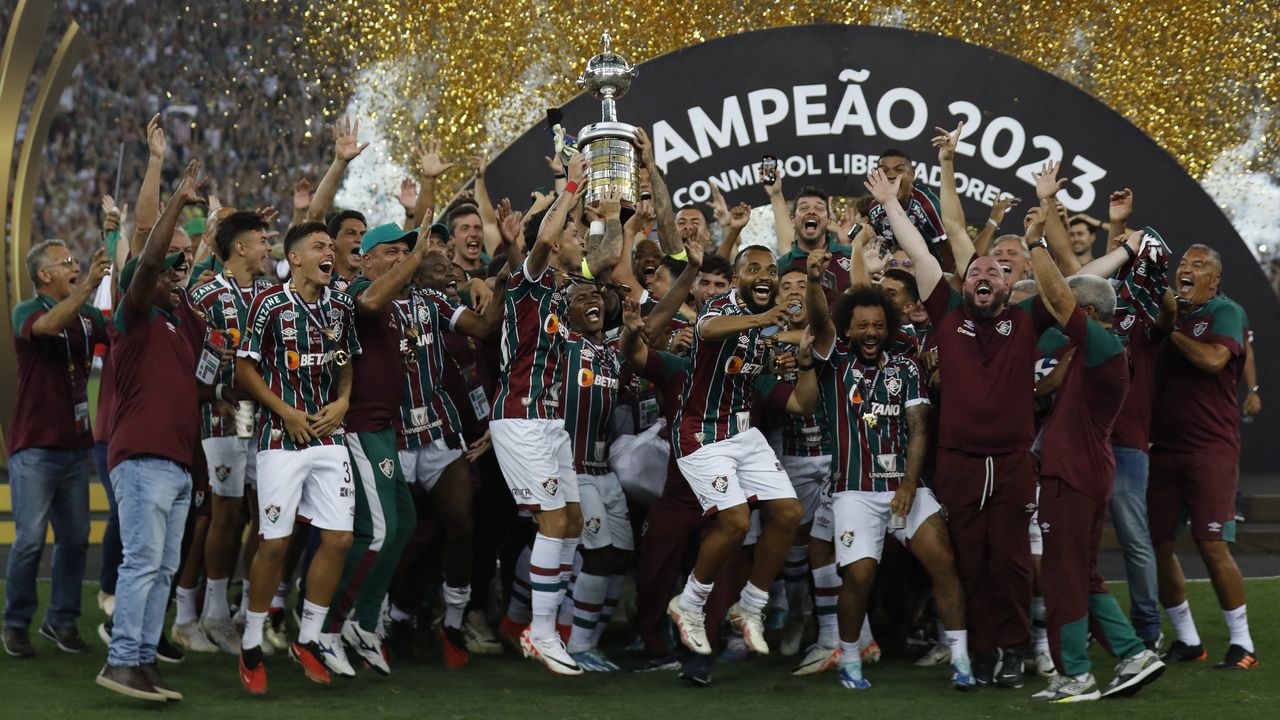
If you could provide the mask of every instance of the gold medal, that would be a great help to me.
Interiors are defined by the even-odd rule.
[[[321,329],[322,334],[331,342],[335,342],[338,340],[336,331],[329,327],[325,327]]]
[[[875,429],[877,425],[877,416],[873,413],[868,412],[862,415],[862,420],[868,428]]]
[[[410,338],[415,339],[419,337],[420,333],[418,329],[415,325],[410,324],[406,330],[406,335]]]
[[[342,367],[347,365],[350,359],[349,354],[343,350],[338,350],[334,352],[334,360],[339,367]]]

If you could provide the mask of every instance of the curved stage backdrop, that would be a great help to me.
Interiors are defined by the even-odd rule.
[[[1198,183],[1149,137],[1090,95],[1013,57],[941,36],[880,27],[817,25],[771,29],[724,38],[674,52],[642,64],[629,92],[618,103],[619,120],[644,127],[654,140],[656,156],[678,205],[706,202],[715,180],[729,203],[766,204],[754,175],[762,154],[776,155],[785,172],[784,187],[790,197],[803,184],[817,184],[836,196],[863,195],[862,179],[881,151],[892,146],[905,150],[916,164],[917,176],[936,187],[939,178],[935,152],[928,143],[936,128],[966,123],[957,158],[957,178],[969,221],[983,222],[995,197],[1008,192],[1027,201],[1035,197],[1031,171],[1048,159],[1061,160],[1070,183],[1059,196],[1069,210],[1105,219],[1110,191],[1130,187],[1135,195],[1134,223],[1156,226],[1177,255],[1193,242],[1206,242],[1222,252],[1225,289],[1250,315],[1262,384],[1267,386],[1280,345],[1280,306],[1257,263],[1228,220]],[[542,125],[525,133],[494,160],[487,175],[493,198],[523,196],[529,189],[524,178],[545,176],[551,137]],[[1280,466],[1280,446],[1267,440],[1280,434],[1280,413],[1273,408],[1245,426],[1242,469],[1259,471]],[[583,93],[563,106],[565,128],[572,133],[599,118],[600,102]],[[1021,231],[1021,212],[1016,208],[1003,227],[1012,232]],[[625,55],[626,38],[615,39]]]

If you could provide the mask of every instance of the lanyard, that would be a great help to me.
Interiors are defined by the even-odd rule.
[[[246,316],[249,309],[249,303],[245,301],[246,290],[251,294],[255,289],[254,284],[247,288],[242,288],[230,273],[217,276],[232,295],[234,304],[241,315]]]
[[[322,289],[322,293],[316,304],[315,312],[297,293],[294,285],[290,283],[289,290],[295,305],[299,306],[307,315],[310,321],[317,326],[325,337],[332,341],[336,341],[336,334],[324,320],[324,301],[328,294],[327,288]]]
[[[91,322],[82,313],[77,313],[76,320],[80,322],[83,334],[84,344],[84,362],[88,365],[91,361],[92,354],[91,341],[91,333],[92,329]],[[58,335],[63,339],[66,351],[69,377],[72,389],[76,386],[75,368],[75,359],[72,351],[69,328],[64,328]],[[42,295],[36,295],[37,299],[46,311],[51,311],[56,304],[52,299]]]

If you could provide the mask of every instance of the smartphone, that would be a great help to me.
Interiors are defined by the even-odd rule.
[[[761,164],[760,175],[762,184],[771,185],[777,181],[777,158],[768,154],[761,157]]]

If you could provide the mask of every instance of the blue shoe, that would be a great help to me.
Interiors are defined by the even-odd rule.
[[[780,630],[785,626],[789,616],[788,608],[771,604],[767,609],[765,615],[765,629],[770,630]]]
[[[575,660],[582,669],[589,672],[619,672],[621,668],[612,662],[599,650],[594,648],[589,650],[579,652],[571,653],[571,657]]]
[[[731,663],[744,661],[749,656],[749,649],[744,639],[741,635],[731,634],[726,642],[725,647],[717,658],[719,662],[726,663]]]
[[[969,661],[967,659],[962,661],[952,663],[951,668],[952,672],[951,683],[956,690],[965,691],[971,690],[975,687],[975,683]]]
[[[862,690],[869,689],[871,685],[862,675],[861,663],[850,663],[842,662],[839,666],[839,677],[841,685],[845,688],[850,689]]]

